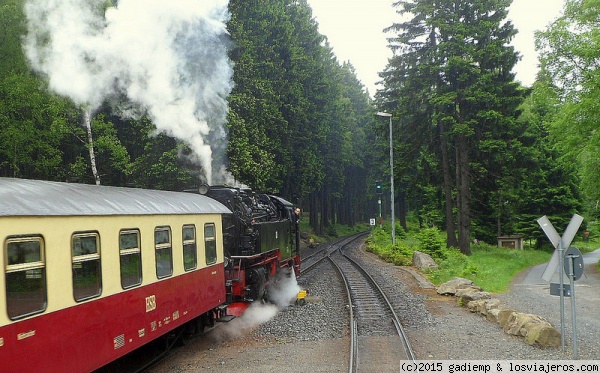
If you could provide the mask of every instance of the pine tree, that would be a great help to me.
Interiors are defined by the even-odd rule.
[[[463,253],[470,254],[471,227],[474,205],[489,203],[489,201],[474,200],[475,183],[504,177],[503,170],[510,166],[500,152],[505,153],[516,115],[516,110],[524,95],[511,72],[517,60],[517,54],[509,44],[516,31],[506,17],[510,0],[409,0],[397,2],[399,13],[413,16],[408,21],[392,25],[389,30],[399,34],[389,40],[395,53],[383,74],[385,89],[377,96],[380,104],[395,113],[400,120],[404,139],[409,143],[404,147],[414,150],[410,156],[413,164],[419,164],[431,154],[436,156],[435,171],[443,176],[435,180],[432,175],[419,178],[422,180],[441,182],[439,189],[443,193],[449,246],[458,246]],[[457,226],[458,237],[455,236],[454,222]],[[477,198],[486,195],[478,190]]]

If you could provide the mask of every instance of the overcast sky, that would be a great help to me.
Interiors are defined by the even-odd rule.
[[[391,5],[395,0],[345,0],[341,2],[329,0],[307,0],[319,25],[320,32],[327,37],[337,56],[340,61],[350,61],[355,68],[359,79],[369,89],[369,93],[373,95],[378,87],[374,83],[379,81],[378,72],[383,71],[391,54],[387,46],[386,35],[382,30],[400,19]],[[522,58],[515,68],[517,79],[527,86],[531,85],[534,81],[537,70],[538,61],[534,46],[534,31],[543,29],[561,13],[563,6],[564,0],[513,0],[513,4],[509,10],[509,17],[519,32],[512,43],[520,53]]]

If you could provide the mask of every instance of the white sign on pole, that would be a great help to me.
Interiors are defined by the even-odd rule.
[[[547,217],[545,215],[540,218],[537,221],[540,226],[549,239],[555,248],[558,248],[559,243],[561,238]]]
[[[375,226],[376,224],[376,219],[374,218],[370,218],[370,224],[371,226]]]
[[[579,228],[584,218],[578,214],[574,214],[562,237],[560,237],[546,216],[544,216],[537,220],[538,223],[553,245],[557,249],[558,249],[561,244],[564,251],[569,247]],[[544,271],[542,278],[546,281],[550,281],[560,264],[559,251],[555,250],[549,262]]]
[[[563,248],[566,250],[570,245],[576,234],[580,226],[584,219],[583,217],[577,214],[574,214],[562,237]]]

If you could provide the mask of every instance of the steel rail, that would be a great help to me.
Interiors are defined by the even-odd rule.
[[[350,289],[350,285],[343,271],[335,261],[328,255],[327,258],[337,270],[338,275],[343,280],[344,286],[346,290],[346,294],[348,301],[347,307],[349,311],[350,335],[350,343],[349,366],[349,373],[355,372],[355,367],[356,357],[358,353],[358,345],[357,341],[358,335],[357,326],[357,322],[354,316],[354,308]]]
[[[300,273],[299,278],[304,274],[308,273],[313,269],[320,263],[327,259],[327,255],[332,251],[336,251],[338,247],[343,246],[357,238],[362,236],[368,234],[368,232],[361,232],[353,235],[340,238],[332,242],[327,243],[323,249],[318,250],[313,253],[302,258],[302,265]],[[319,254],[324,256],[307,265],[306,262]]]
[[[381,296],[384,300],[388,307],[388,308],[392,315],[392,320],[395,326],[397,332],[403,344],[408,360],[414,361],[416,358],[409,341],[407,336],[396,313],[392,304],[381,287],[379,285],[373,278],[360,264],[343,252],[340,253],[357,267],[378,291]]]
[[[350,330],[350,346],[349,369],[350,373],[356,372],[358,368],[358,351],[359,353],[357,320],[354,311],[354,301],[351,290],[351,285],[341,266],[330,256],[337,251],[365,277],[372,287],[383,301],[389,312],[397,334],[401,341],[407,360],[414,361],[416,358],[407,336],[391,303],[383,290],[366,270],[357,262],[341,250],[348,246],[353,242],[367,233],[351,236],[351,239],[339,244],[332,250],[328,254],[326,258],[332,263],[337,270],[340,277],[343,281],[345,286],[348,299]]]

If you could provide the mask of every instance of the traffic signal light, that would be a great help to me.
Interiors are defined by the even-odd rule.
[[[382,193],[382,186],[380,181],[376,181],[376,193],[381,195]]]

